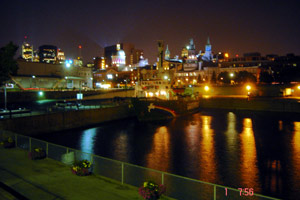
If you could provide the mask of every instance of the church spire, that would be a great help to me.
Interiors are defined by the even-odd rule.
[[[210,41],[209,36],[207,40],[207,45],[210,45]]]
[[[170,52],[168,48],[168,45],[167,45],[165,53],[165,60],[171,59],[170,58]]]

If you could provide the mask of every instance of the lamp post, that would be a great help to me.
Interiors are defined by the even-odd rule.
[[[7,96],[6,85],[4,85],[4,94],[5,108],[5,112],[7,109]]]

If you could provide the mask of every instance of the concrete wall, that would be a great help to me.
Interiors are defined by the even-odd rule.
[[[24,91],[20,92],[8,92],[7,95],[7,100],[8,104],[22,102],[26,102],[39,100],[44,99],[76,99],[76,94],[80,92],[78,91],[44,91],[44,94],[41,98],[38,94],[38,91]],[[83,100],[94,99],[104,99],[113,98],[117,96],[120,97],[132,97],[134,94],[134,90],[104,90],[100,91],[82,91],[83,95]],[[0,92],[0,103],[4,103],[4,97],[3,92]]]
[[[0,121],[0,128],[3,130],[7,130],[26,135],[34,135],[47,132],[60,131],[62,130],[76,128],[98,124],[104,122],[115,120],[122,119],[135,116],[133,110],[127,105],[122,105],[116,107],[96,109],[87,110],[83,110],[64,112],[33,116],[29,117],[24,117],[9,119],[5,119]]]

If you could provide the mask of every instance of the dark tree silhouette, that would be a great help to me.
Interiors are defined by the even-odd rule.
[[[225,71],[226,72],[221,72],[218,76],[218,81],[225,83],[230,83],[231,80],[230,77],[229,73]]]
[[[217,79],[215,71],[214,70],[211,78],[211,83],[216,83]]]
[[[252,74],[246,71],[239,71],[237,75],[235,81],[239,83],[239,84],[247,82],[256,82],[256,77]]]
[[[10,75],[17,73],[18,67],[16,60],[15,61],[14,57],[18,48],[18,46],[17,46],[11,42],[10,43],[0,49],[0,86],[2,86],[4,85],[6,81],[10,80]]]
[[[271,75],[267,72],[261,72],[260,74],[259,81],[262,83],[272,83],[274,80],[275,79],[271,76],[273,75]]]

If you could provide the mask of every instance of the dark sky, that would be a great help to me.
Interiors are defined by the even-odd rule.
[[[85,62],[91,61],[93,57],[103,55],[103,47],[121,42],[129,42],[135,44],[136,49],[143,49],[146,57],[153,63],[157,54],[157,40],[162,39],[168,44],[172,56],[180,54],[182,47],[188,43],[190,38],[194,38],[197,51],[203,50],[208,36],[210,37],[213,52],[226,51],[232,55],[255,51],[260,52],[264,55],[272,53],[283,55],[290,53],[300,54],[300,0],[294,0],[204,0],[197,0],[191,1],[183,0],[85,0],[35,0],[0,0],[0,47],[11,41],[21,46],[25,34],[29,37],[28,41],[33,44],[35,49],[44,44],[50,44],[55,45],[65,51],[67,57],[73,57],[78,56],[78,44],[83,46],[82,52]]]

